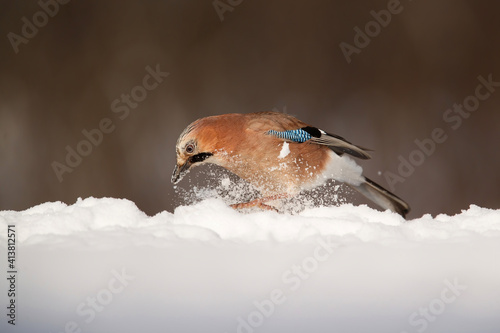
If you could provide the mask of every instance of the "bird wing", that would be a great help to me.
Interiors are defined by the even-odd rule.
[[[308,142],[327,146],[340,156],[345,153],[361,159],[368,159],[372,157],[367,153],[367,149],[353,144],[342,137],[334,134],[330,134],[318,128],[310,126],[303,122],[287,114],[275,112],[263,112],[254,114],[254,119],[249,122],[249,128],[256,130],[268,130],[264,133],[271,135],[289,142],[301,143]]]
[[[307,127],[302,130],[314,132],[316,133],[319,132],[319,136],[313,136],[309,141],[322,145],[326,145],[336,153],[340,155],[344,153],[348,154],[361,159],[370,159],[371,157],[367,151],[368,149],[351,143],[342,137],[334,134],[329,134],[322,130],[312,127]]]

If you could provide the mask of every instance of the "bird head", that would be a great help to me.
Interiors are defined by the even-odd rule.
[[[199,121],[190,125],[183,131],[178,140],[176,146],[176,158],[177,162],[171,178],[172,183],[176,184],[189,172],[192,167],[207,163],[214,154],[214,150],[212,140],[203,139],[210,135],[209,131],[206,127],[200,126]]]

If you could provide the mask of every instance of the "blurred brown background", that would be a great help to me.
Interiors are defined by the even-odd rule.
[[[175,159],[175,141],[184,127],[198,117],[231,112],[243,113],[276,109],[290,113],[309,123],[345,137],[354,143],[375,149],[372,160],[361,163],[369,177],[387,187],[386,172],[398,173],[399,155],[406,159],[417,148],[413,140],[429,138],[434,128],[442,128],[448,137],[411,175],[395,185],[395,192],[412,204],[411,218],[427,213],[457,213],[473,204],[500,209],[500,186],[498,145],[500,141],[500,88],[488,98],[454,131],[442,118],[446,110],[475,92],[479,75],[500,81],[499,4],[492,1],[441,0],[433,1],[401,1],[399,13],[348,63],[339,46],[342,41],[354,45],[355,29],[375,20],[369,11],[387,9],[388,1],[318,1],[220,0],[233,9],[224,13],[222,22],[212,0],[200,1],[102,1],[72,1],[63,5],[48,7],[54,15],[45,21],[38,1],[1,1],[0,30],[3,36],[0,52],[0,209],[21,210],[46,201],[74,202],[78,197],[107,196],[131,199],[147,214],[174,209],[178,201],[170,181]],[[60,183],[53,169],[54,160],[65,165],[66,145],[75,149],[84,138],[82,131],[97,128],[102,118],[109,118],[115,127],[71,173],[64,173]],[[148,65],[154,69],[158,64],[161,71],[171,73],[136,106],[124,120],[111,110],[111,102],[141,85]],[[35,36],[18,45],[17,54],[7,34],[23,35],[24,16],[32,23],[35,16],[40,26]]]

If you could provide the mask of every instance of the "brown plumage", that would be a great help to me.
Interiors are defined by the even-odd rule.
[[[235,209],[253,206],[269,208],[265,203],[278,198],[294,196],[303,190],[313,188],[331,179],[347,183],[383,208],[390,209],[404,216],[409,210],[409,206],[401,199],[363,176],[362,170],[348,155],[364,159],[371,158],[364,148],[352,144],[341,137],[324,132],[301,121],[290,115],[276,112],[260,112],[247,114],[228,114],[203,118],[194,122],[185,129],[178,139],[176,147],[177,157],[177,164],[172,177],[172,182],[177,183],[194,166],[204,163],[212,163],[222,166],[255,186],[262,193],[263,198],[250,203],[234,205]]]

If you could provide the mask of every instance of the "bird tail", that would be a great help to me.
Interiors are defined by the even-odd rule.
[[[358,185],[353,185],[351,184],[349,185],[379,206],[385,209],[388,209],[397,213],[405,217],[410,210],[409,204],[394,194],[384,188],[373,181],[365,177],[365,181]]]

